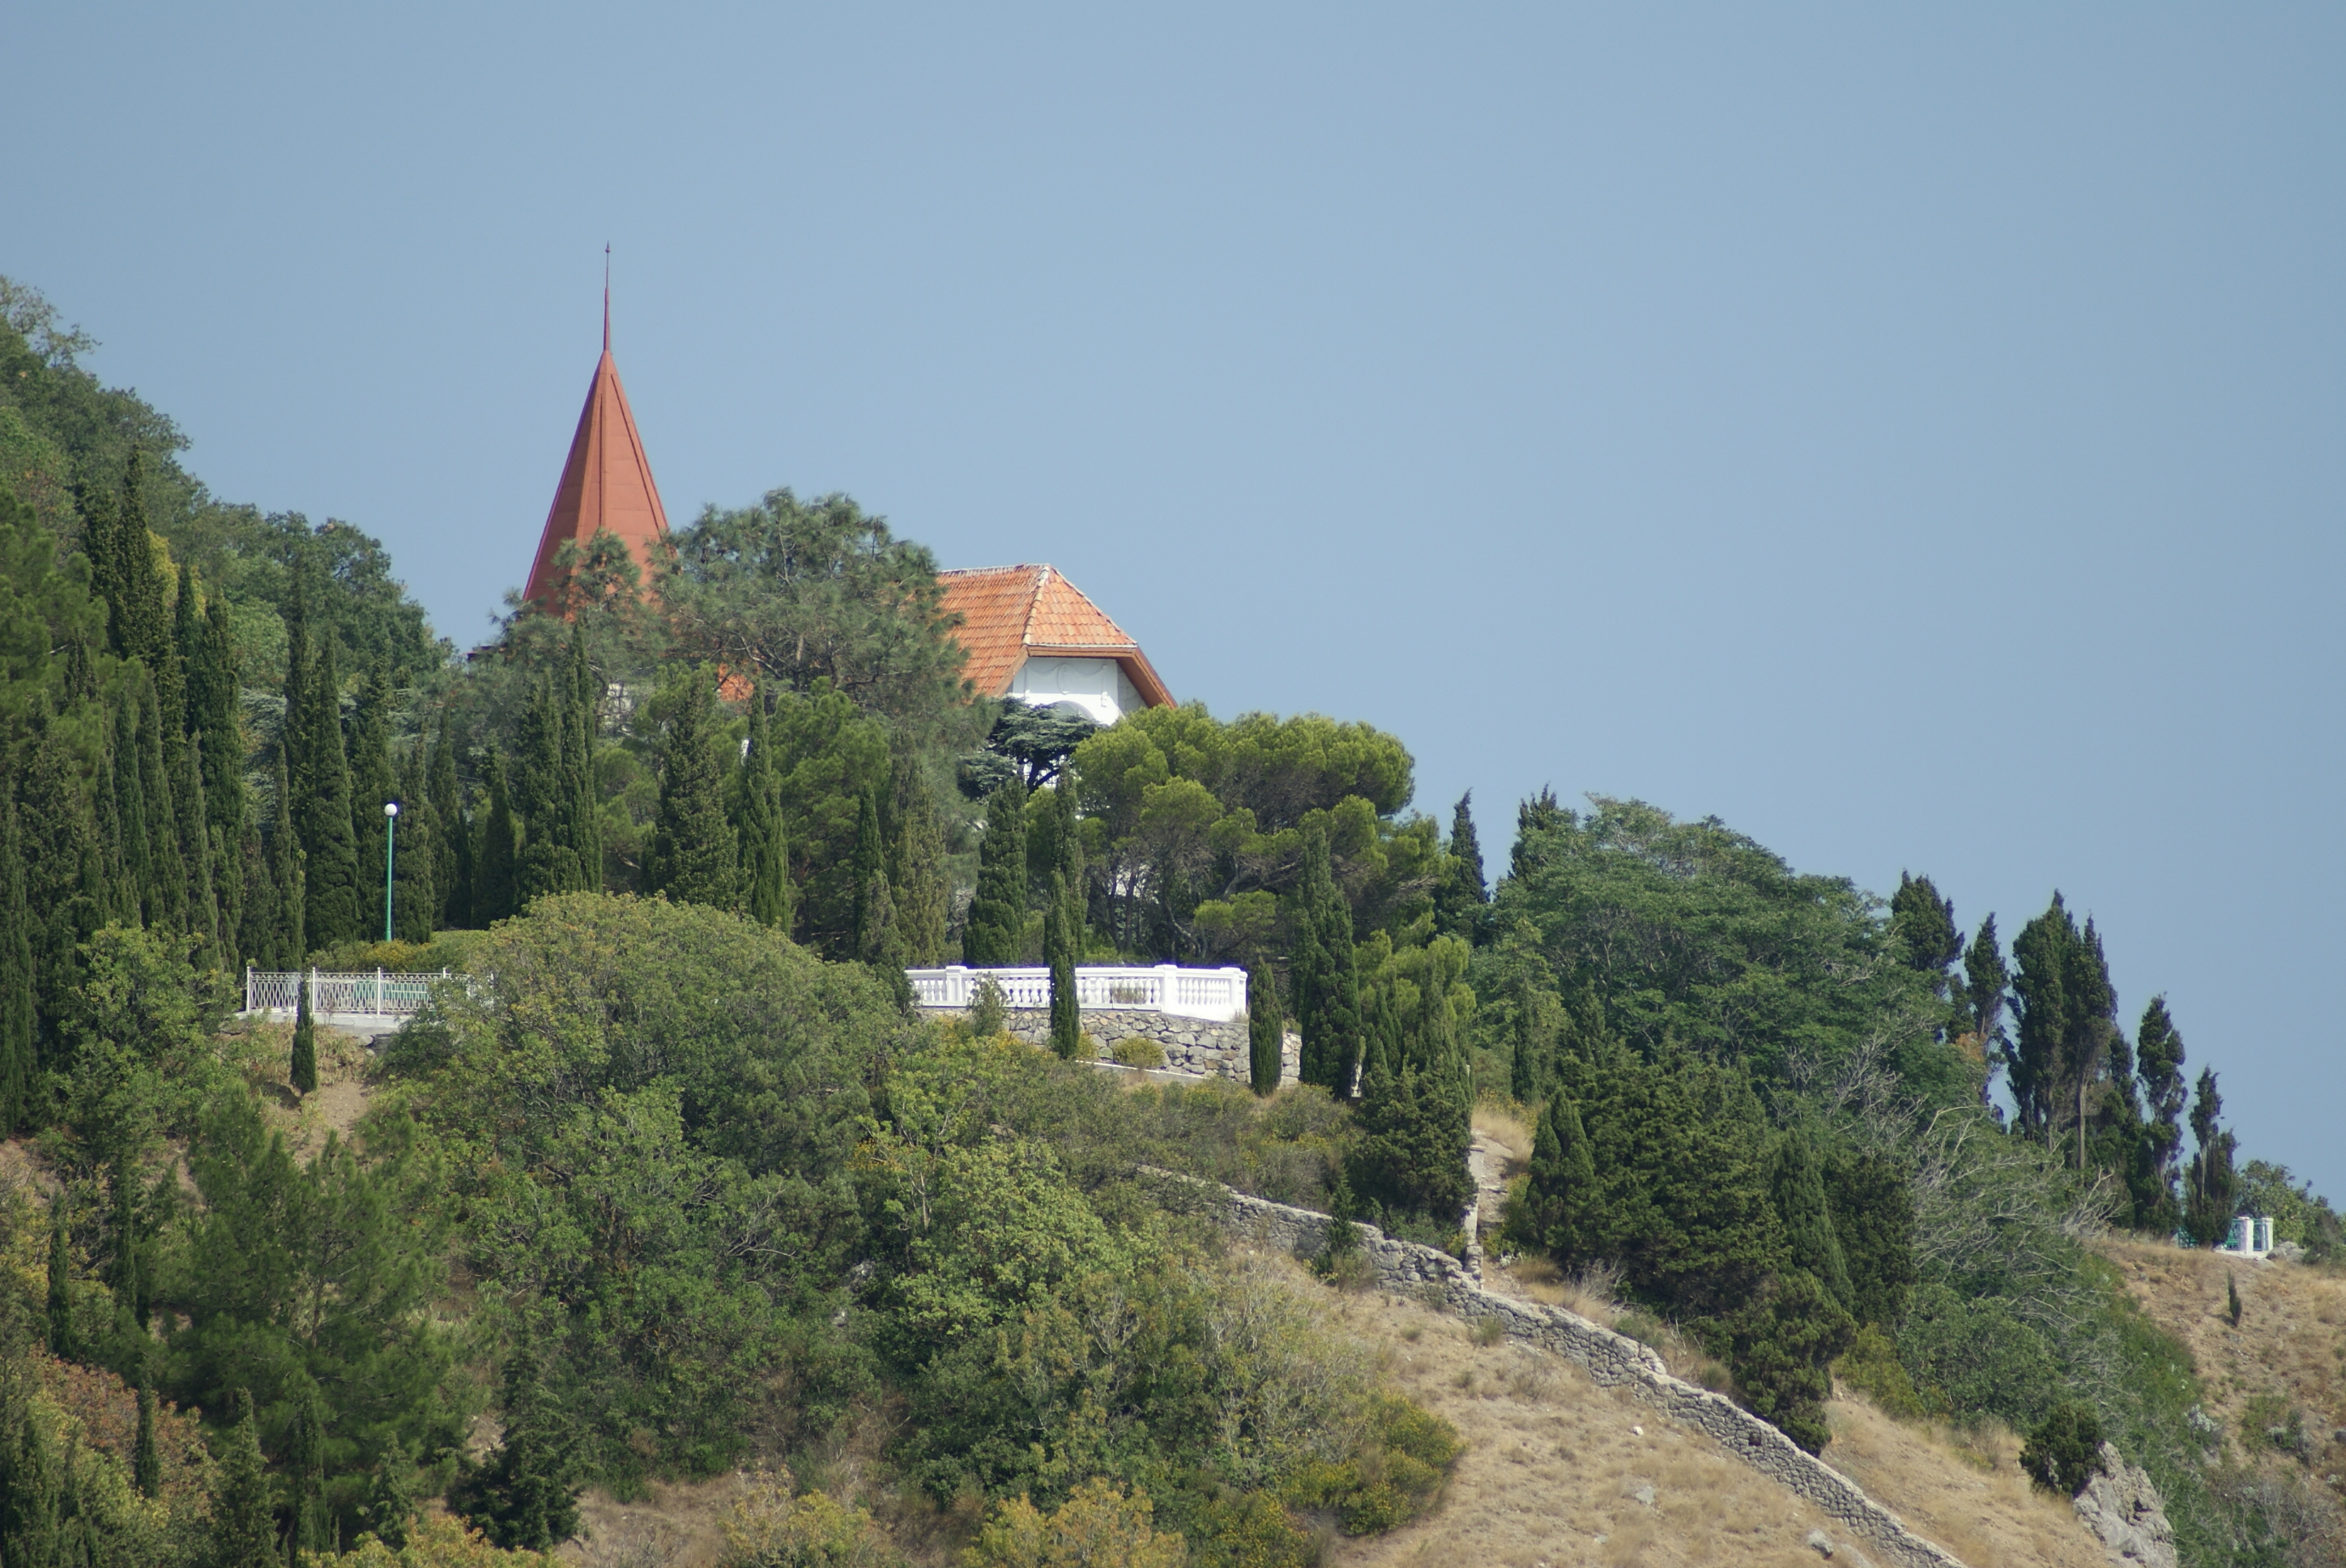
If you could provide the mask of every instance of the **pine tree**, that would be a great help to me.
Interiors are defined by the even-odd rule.
[[[578,1532],[580,1522],[576,1507],[581,1483],[576,1436],[546,1382],[537,1359],[525,1346],[510,1355],[503,1377],[504,1437],[488,1464],[476,1475],[461,1481],[451,1503],[502,1547],[545,1552]]]
[[[303,854],[305,938],[312,951],[361,938],[365,930],[362,890],[365,885],[353,829],[352,795],[340,714],[340,686],[334,642],[331,636],[323,639],[313,674],[303,682],[301,757],[305,759],[294,777],[296,824]],[[301,793],[306,774],[308,794]]]
[[[210,1496],[210,1532],[209,1568],[279,1568],[278,1543],[270,1486],[260,1445],[257,1423],[250,1393],[240,1389],[233,1399],[231,1423],[221,1441]]]
[[[33,942],[34,916],[27,901],[24,840],[12,779],[0,777],[0,1138],[11,1137],[26,1126],[35,1066],[36,979]]]
[[[1891,1328],[1902,1321],[1918,1276],[1915,1254],[1916,1211],[1909,1180],[1890,1157],[1877,1151],[1843,1152],[1826,1162],[1826,1181],[1834,1229],[1845,1264],[1850,1288],[1849,1307],[1855,1322]]]
[[[1461,797],[1454,808],[1446,863],[1435,894],[1436,925],[1445,934],[1456,935],[1479,945],[1487,939],[1486,920],[1490,898],[1477,831],[1471,813],[1471,789]]]
[[[289,1081],[293,1090],[305,1096],[315,1092],[317,1085],[317,1068],[314,1023],[311,1005],[310,986],[306,973],[297,982],[297,1015],[292,1035]]]
[[[1248,983],[1250,1058],[1250,1081],[1257,1095],[1268,1095],[1279,1088],[1283,1072],[1284,1016],[1275,978],[1269,967],[1259,961],[1250,967]]]
[[[978,879],[964,936],[964,962],[972,967],[1001,967],[1017,964],[1024,943],[1028,871],[1025,842],[1026,789],[1015,776],[1001,785],[986,801],[986,829],[981,843]]]
[[[652,887],[674,901],[734,909],[739,896],[739,854],[732,824],[725,809],[724,771],[719,760],[714,680],[704,668],[688,668],[671,689],[671,709],[660,751],[660,784],[651,856]]]
[[[853,850],[854,900],[853,910],[854,950],[858,961],[879,967],[896,963],[893,904],[885,870],[885,847],[875,791],[867,788],[860,801],[858,829]]]
[[[1852,1302],[1851,1284],[1829,1203],[1822,1165],[1807,1135],[1796,1128],[1780,1138],[1772,1156],[1770,1176],[1771,1196],[1784,1228],[1790,1265],[1814,1276],[1846,1309]]]
[[[1560,1267],[1568,1268],[1591,1257],[1597,1236],[1590,1210],[1599,1198],[1587,1136],[1573,1102],[1560,1093],[1552,1095],[1542,1110],[1525,1186],[1507,1210],[1503,1230],[1507,1240],[1519,1247],[1545,1250]]]
[[[735,819],[742,866],[744,912],[764,926],[788,933],[791,924],[794,889],[790,877],[788,840],[771,722],[771,694],[761,686],[752,696],[749,707],[749,747],[735,780]]]
[[[415,943],[429,942],[435,928],[443,901],[436,881],[441,833],[429,786],[423,739],[419,737],[410,748],[396,791],[401,809],[395,826],[396,932],[399,940]]]
[[[1311,923],[1314,937],[1312,990],[1308,1001],[1299,989],[1299,1016],[1304,1026],[1301,1081],[1320,1084],[1341,1097],[1352,1093],[1361,1064],[1362,1031],[1357,966],[1350,904],[1334,882],[1325,830],[1314,820],[1305,825],[1305,859],[1299,919]]]
[[[1050,1037],[1054,1051],[1064,1060],[1073,1060],[1080,1054],[1082,1039],[1081,1014],[1076,972],[1079,950],[1081,925],[1074,892],[1064,872],[1056,872],[1046,915],[1046,954],[1050,983],[1049,1013]]]
[[[483,776],[487,809],[477,811],[479,842],[474,856],[473,924],[481,930],[518,912],[518,844],[502,757],[494,747],[484,757]]]

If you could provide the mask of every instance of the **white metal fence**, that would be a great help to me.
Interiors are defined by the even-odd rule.
[[[372,972],[275,972],[246,971],[245,1013],[295,1013],[302,988],[306,985],[313,1016],[408,1017],[421,1010],[430,997],[434,985],[450,978],[450,971],[429,973],[392,972],[378,969]]]
[[[1243,968],[1188,969],[1168,964],[1152,967],[1081,966],[1076,972],[1077,1001],[1084,1010],[1139,1008],[1227,1023],[1244,1014],[1247,1009],[1247,972]],[[991,975],[1001,988],[1006,1005],[1024,1008],[1046,1008],[1050,1001],[1049,970],[1038,967],[978,969],[955,965],[939,969],[914,969],[905,972],[918,1003],[923,1007],[964,1009],[971,1005],[984,977]]]

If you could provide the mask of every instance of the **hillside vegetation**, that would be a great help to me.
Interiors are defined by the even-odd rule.
[[[593,1509],[728,1489],[726,1563],[1302,1563],[1410,1551],[1597,1551],[1651,1558],[1799,1551],[1783,1500],[1738,1491],[1674,1434],[1627,1445],[1569,1377],[1496,1400],[1434,1327],[1348,1295],[1341,1247],[1307,1279],[1156,1211],[1130,1180],[1136,1164],[1175,1167],[1464,1254],[1472,1241],[1528,1288],[1575,1288],[1808,1450],[1839,1454],[1992,1561],[2063,1560],[2055,1521],[2106,1439],[2156,1480],[2190,1563],[2332,1563],[2322,1301],[2284,1281],[2337,1267],[2338,1219],[2277,1162],[2245,1158],[2164,997],[2119,1001],[2096,921],[2059,894],[2006,935],[1913,873],[1888,897],[1792,865],[1729,826],[1623,799],[1523,800],[1494,882],[1470,796],[1440,820],[1413,808],[1415,761],[1397,736],[1323,717],[1150,708],[1107,727],[972,693],[931,554],[845,497],[774,492],[680,529],[648,574],[608,535],[568,552],[549,604],[514,604],[492,645],[454,659],[362,532],[218,504],[180,465],[171,421],[79,366],[88,344],[33,290],[0,281],[0,1128],[13,1139],[0,1346],[118,1389],[140,1414],[124,1447],[26,1374],[0,1386],[0,1559],[258,1567],[300,1555],[484,1563],[576,1540]],[[1255,1084],[1135,1086],[1099,1067],[1067,979],[1079,961],[1245,964]],[[369,1055],[292,1026],[231,1023],[242,971],[310,963],[459,972],[426,1013]],[[905,965],[1046,963],[1056,976],[1049,1051],[1005,1035],[997,995],[950,1023],[917,1016]],[[2244,1206],[2277,1215],[2307,1262],[2246,1279],[2240,1328],[2175,1304]],[[156,1446],[185,1419],[206,1434],[201,1485],[169,1480]],[[1475,1107],[1517,1139],[1510,1169],[1476,1168]],[[1535,1439],[1589,1420],[1586,1466]],[[1546,1488],[1606,1529],[1556,1534]],[[1300,1032],[1300,1083],[1276,1083],[1287,1024]],[[387,932],[385,803],[401,807]],[[1703,1524],[1688,1497],[1742,1498]]]

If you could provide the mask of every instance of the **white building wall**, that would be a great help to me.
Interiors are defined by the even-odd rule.
[[[1120,666],[1115,659],[1078,657],[1033,657],[1026,659],[1011,680],[1006,695],[1037,706],[1074,705],[1103,726],[1114,723],[1123,715],[1146,706]]]

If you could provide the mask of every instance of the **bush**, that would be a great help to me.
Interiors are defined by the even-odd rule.
[[[1144,1036],[1135,1035],[1118,1042],[1114,1048],[1113,1060],[1125,1066],[1145,1069],[1163,1069],[1167,1061],[1166,1054],[1159,1044]]]
[[[1853,1340],[1855,1326],[1821,1282],[1806,1271],[1794,1269],[1769,1278],[1749,1304],[1726,1321],[1728,1359],[1745,1405],[1812,1454],[1821,1451],[1831,1437],[1821,1409],[1831,1391],[1830,1365]]]
[[[2076,1497],[2101,1467],[2100,1451],[2104,1440],[2101,1425],[2094,1411],[2082,1405],[2066,1401],[2056,1405],[2028,1438],[2020,1455],[2021,1466],[2037,1486],[2064,1496]]]
[[[1129,1497],[1104,1478],[1079,1485],[1061,1507],[1046,1516],[1024,1495],[998,1506],[964,1558],[969,1568],[1087,1568],[1094,1564],[1118,1564],[1125,1568],[1181,1568],[1187,1555],[1182,1536],[1152,1528],[1153,1505],[1146,1493],[1136,1488]]]
[[[1333,1513],[1347,1535],[1382,1533],[1421,1514],[1432,1506],[1464,1446],[1454,1428],[1443,1419],[1397,1397],[1378,1396],[1373,1403],[1371,1437],[1357,1455],[1340,1462],[1318,1462],[1302,1467],[1286,1489],[1287,1501],[1293,1506]]]
[[[1930,1413],[1904,1365],[1899,1360],[1895,1345],[1878,1325],[1869,1323],[1858,1329],[1850,1348],[1833,1365],[1833,1373],[1848,1387],[1869,1397],[1883,1412],[1898,1420],[1913,1420]]]
[[[2049,1392],[2060,1381],[2053,1352],[2044,1339],[1994,1298],[1966,1300],[1946,1286],[1935,1284],[1919,1288],[1897,1336],[1898,1355],[1926,1406],[1953,1414],[1990,1413],[2021,1428],[2044,1417]]]
[[[817,1489],[793,1497],[789,1471],[758,1473],[722,1527],[726,1546],[719,1568],[881,1568],[902,1562],[868,1511],[842,1504]]]

